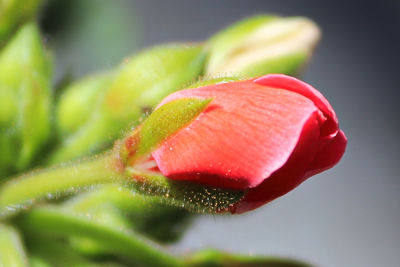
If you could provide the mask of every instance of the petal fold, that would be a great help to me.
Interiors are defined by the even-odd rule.
[[[315,105],[319,108],[326,117],[326,119],[320,118],[320,121],[324,121],[321,127],[321,136],[332,137],[336,135],[338,131],[338,120],[336,115],[332,107],[322,94],[317,90],[310,85],[297,79],[296,78],[281,74],[270,74],[254,79],[254,82],[261,85],[284,89],[300,94],[304,96],[313,101]]]
[[[231,213],[243,213],[257,208],[287,193],[295,188],[306,179],[307,167],[314,159],[318,149],[319,127],[316,113],[313,114],[305,124],[299,141],[295,149],[285,165],[274,173],[258,186],[249,190],[243,199],[235,206],[231,209]]]
[[[324,146],[319,150],[312,163],[308,167],[307,173],[307,177],[314,175],[330,168],[337,164],[342,157],[345,151],[347,143],[347,139],[343,131],[339,130],[338,134],[333,138]]]

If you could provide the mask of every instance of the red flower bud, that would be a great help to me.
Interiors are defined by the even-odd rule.
[[[339,161],[345,150],[347,140],[343,132],[339,130],[337,118],[334,111],[326,99],[315,89],[306,83],[285,75],[267,75],[259,78],[243,81],[218,84],[175,92],[164,99],[159,106],[163,105],[173,100],[184,98],[212,98],[211,102],[197,118],[164,141],[152,154],[161,173],[170,179],[179,180],[187,180],[197,183],[224,188],[246,191],[244,198],[231,209],[231,213],[241,213],[258,207],[289,192],[310,176],[332,167]]]

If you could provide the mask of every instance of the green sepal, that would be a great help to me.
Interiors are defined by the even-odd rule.
[[[125,142],[125,146],[123,152],[126,156],[127,165],[133,165],[135,161],[148,155],[155,149],[166,139],[194,120],[207,106],[213,99],[193,98],[185,98],[171,101],[163,105],[154,111],[134,132],[134,134],[128,137]]]
[[[224,76],[222,77],[205,77],[191,84],[185,89],[193,88],[197,88],[206,86],[211,85],[225,83],[238,81],[242,80],[238,77],[228,76]]]
[[[19,233],[16,228],[10,225],[4,224],[0,224],[0,266],[27,267],[29,265],[24,246]]]
[[[219,213],[228,212],[230,208],[240,201],[243,197],[245,193],[244,191],[231,190],[197,184],[186,181],[177,181],[169,179],[159,173],[140,170],[130,167],[126,168],[126,175],[130,176],[133,180],[131,183],[128,179],[125,183],[125,186],[135,191],[138,191],[151,196],[159,196],[161,201],[169,205],[183,208],[191,212],[198,213]]]
[[[30,165],[35,155],[42,147],[50,135],[51,99],[51,92],[50,88],[52,69],[51,55],[43,48],[39,31],[35,24],[26,24],[20,29],[9,43],[3,49],[0,54],[0,145],[3,151],[0,156],[0,176],[25,169]]]

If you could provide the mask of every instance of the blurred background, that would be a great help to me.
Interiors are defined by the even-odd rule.
[[[165,42],[204,40],[214,33],[241,18],[259,13],[270,13],[288,16],[299,15],[309,17],[319,24],[323,32],[323,38],[309,66],[302,79],[318,88],[331,103],[349,140],[347,152],[341,162],[336,167],[309,180],[292,192],[276,201],[255,211],[239,216],[200,216],[180,242],[170,249],[176,251],[185,251],[209,246],[235,252],[296,257],[320,266],[398,266],[400,259],[400,143],[397,138],[400,127],[398,104],[400,97],[399,52],[400,2],[396,0],[369,1],[267,0],[171,0],[167,1],[89,0],[75,1],[54,1],[49,5],[41,22],[48,43],[55,52],[56,70],[55,84],[67,79],[78,78],[98,70],[110,69],[128,56],[145,47]]]

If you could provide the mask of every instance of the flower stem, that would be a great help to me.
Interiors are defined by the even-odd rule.
[[[134,167],[121,167],[119,157],[112,151],[102,155],[95,156],[91,159],[68,165],[63,165],[40,171],[35,171],[29,174],[16,177],[0,187],[0,220],[16,214],[38,202],[48,200],[52,200],[80,192],[102,184],[116,184],[125,187],[134,192],[141,192],[171,206],[181,207],[196,213],[212,213],[229,211],[230,207],[243,197],[244,192],[206,186],[184,181],[173,181],[167,178],[160,173],[139,170]]]
[[[135,263],[143,264],[145,266],[183,266],[183,260],[169,254],[156,245],[144,239],[129,229],[122,229],[101,223],[101,221],[92,219],[79,214],[49,207],[36,208],[18,218],[18,225],[22,228],[24,232],[31,233],[38,233],[49,234],[59,236],[76,236],[83,237],[95,240],[101,244],[111,252],[116,253]]]
[[[115,161],[111,152],[100,156],[96,156],[90,160],[79,162],[75,164],[63,165],[45,170],[41,171],[35,171],[26,175],[12,179],[0,188],[0,218],[14,214],[23,209],[29,208],[33,204],[38,201],[55,199],[69,194],[78,192],[86,188],[96,185],[116,182],[120,181],[123,177],[115,165]]]
[[[104,225],[97,221],[78,214],[74,214],[70,212],[66,212],[61,210],[47,207],[36,208],[19,218],[18,222],[24,231],[39,233],[50,233],[59,236],[69,235],[89,238],[98,241],[111,251],[131,260],[137,263],[141,263],[147,266],[180,266],[184,263],[177,258],[165,252],[155,244],[151,244],[149,240],[145,240],[128,229],[124,229],[114,228],[109,225]]]

